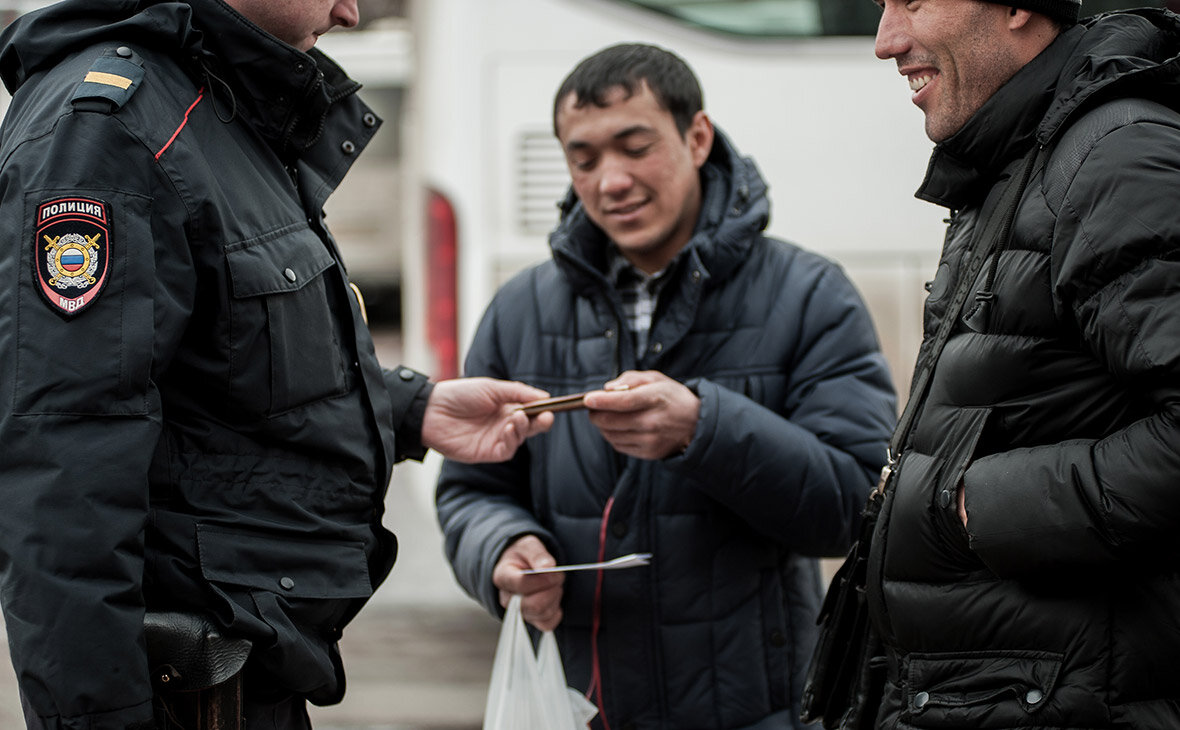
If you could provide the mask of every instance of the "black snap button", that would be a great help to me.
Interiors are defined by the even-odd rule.
[[[289,281],[293,283],[297,281],[297,274],[290,268],[286,268],[283,273],[285,278]]]
[[[414,379],[415,375],[414,371],[408,369],[404,369],[399,370],[398,375],[403,381],[410,381]]]
[[[128,58],[132,57],[133,53],[129,47],[125,46],[121,46],[116,49],[116,54],[120,57],[124,58]]]
[[[363,117],[363,124],[367,127],[371,128],[375,126],[378,121],[376,115],[370,112],[371,113],[366,113]]]
[[[284,576],[280,579],[279,584],[283,589],[289,591],[295,588],[295,582],[292,578]]]
[[[914,697],[913,702],[914,708],[921,709],[929,702],[930,698],[929,694],[924,691],[917,693]]]
[[[341,151],[348,155],[352,155],[356,150],[356,144],[349,140],[345,140],[341,145]]]
[[[938,496],[940,506],[944,509],[948,508],[951,502],[952,496],[950,490],[942,490],[939,494],[939,498]]]
[[[622,538],[626,536],[628,529],[627,525],[622,522],[614,522],[611,529],[613,535],[618,538]]]
[[[775,647],[783,647],[786,643],[786,638],[782,631],[775,629],[770,634],[768,638],[771,645]]]
[[[301,74],[305,71],[306,65],[302,62],[296,62],[295,69],[296,73]]]

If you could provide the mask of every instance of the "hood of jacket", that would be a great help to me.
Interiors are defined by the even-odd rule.
[[[724,279],[745,259],[769,221],[770,207],[766,184],[751,158],[741,156],[723,132],[716,127],[713,147],[700,172],[703,189],[701,211],[694,233],[684,250],[698,260],[707,277],[717,280]],[[608,240],[606,235],[588,216],[571,187],[561,205],[562,218],[548,240],[555,259],[577,290],[584,291],[605,285]]]
[[[1112,98],[1143,97],[1176,107],[1180,98],[1180,17],[1157,9],[1141,9],[1096,16],[1066,31],[1008,81],[971,117],[961,130],[934,148],[925,178],[915,197],[955,210],[976,201],[993,184],[1006,165],[1025,154],[1033,143],[1048,144],[1055,140],[1078,114]]]
[[[17,18],[0,36],[0,79],[13,95],[32,77],[55,66],[68,55],[98,43],[125,43],[175,56],[194,78],[194,82],[207,88],[224,120],[240,115],[278,150],[298,152],[311,146],[321,135],[325,117],[332,104],[360,88],[334,62],[316,49],[305,53],[270,36],[221,0],[187,0],[183,2],[152,0],[67,0]]]

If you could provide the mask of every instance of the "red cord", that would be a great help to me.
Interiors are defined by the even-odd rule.
[[[203,98],[204,90],[202,86],[198,91],[198,95],[195,101],[186,109],[183,119],[178,127],[164,145],[154,156],[157,161],[171,145],[175,140],[186,125],[189,120],[189,116],[192,111]]]
[[[590,685],[586,693],[587,699],[594,702],[597,708],[604,730],[610,730],[604,707],[600,665],[598,650],[598,637],[601,621],[601,605],[604,571],[600,569],[597,573],[592,619],[591,647],[592,651],[592,669]],[[608,499],[605,506],[600,527],[599,539],[598,562],[603,562],[605,558],[605,551],[606,533],[609,517],[613,504],[613,496]]]

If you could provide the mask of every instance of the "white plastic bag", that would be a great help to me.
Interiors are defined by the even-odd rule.
[[[483,730],[586,730],[589,722],[597,713],[596,708],[575,689],[568,687],[553,633],[543,631],[536,655],[521,615],[521,596],[513,596],[507,608],[493,664],[483,726]]]

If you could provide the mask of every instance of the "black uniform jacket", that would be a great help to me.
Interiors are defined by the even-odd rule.
[[[1126,728],[1163,730],[1180,727],[1180,577],[1177,567],[1177,530],[1180,525],[1180,133],[1179,106],[1180,23],[1172,13],[1146,11],[1104,17],[1067,31],[998,91],[956,135],[937,146],[920,196],[956,210],[926,308],[926,332],[933,332],[945,316],[959,318],[933,376],[929,399],[904,452],[871,555],[870,606],[891,652],[881,728]],[[1038,144],[1050,150],[1043,168],[1033,174],[1017,210],[1010,244],[995,255],[992,284],[985,266],[961,312],[945,311],[971,240],[1026,151]],[[955,492],[965,484],[967,529],[956,515]]]
[[[816,556],[844,554],[855,532],[860,510],[882,464],[895,413],[892,387],[868,312],[846,275],[831,261],[764,234],[770,206],[766,186],[752,161],[739,155],[720,131],[702,174],[705,187],[698,229],[673,268],[654,315],[646,352],[636,352],[616,289],[605,275],[608,242],[579,205],[570,208],[550,240],[554,259],[523,273],[501,288],[485,315],[467,359],[468,373],[521,379],[558,394],[597,388],[623,370],[657,370],[689,384],[700,396],[700,418],[689,448],[681,455],[655,462],[618,455],[582,411],[558,414],[551,431],[531,441],[506,465],[467,465],[445,462],[438,490],[438,506],[451,562],[460,583],[494,612],[499,609],[491,571],[508,541],[525,532],[542,536],[559,561],[578,563],[635,552],[653,552],[651,566],[606,573],[597,603],[595,573],[569,573],[564,584],[564,617],[556,632],[570,683],[585,691],[592,678],[591,632],[596,613],[602,622],[598,643],[605,711],[612,729],[785,730],[800,726],[798,703],[815,636],[822,585]]]
[[[344,685],[334,641],[392,565],[396,542],[380,525],[384,492],[397,452],[394,433],[425,380],[409,371],[382,372],[322,213],[323,203],[380,123],[353,93],[358,86],[320,52],[302,53],[261,32],[219,0],[152,3],[78,0],[20,18],[2,37],[0,73],[15,97],[4,121],[0,160],[0,591],[21,691],[47,726],[107,730],[150,717],[151,693],[141,631],[145,606],[205,611],[230,632],[254,640],[253,667],[278,686],[324,703],[339,700]]]

